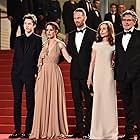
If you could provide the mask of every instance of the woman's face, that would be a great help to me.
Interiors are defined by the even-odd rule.
[[[52,39],[52,38],[56,37],[57,31],[55,30],[56,29],[51,26],[53,25],[48,25],[46,28],[46,34],[48,39]]]
[[[108,26],[106,24],[102,24],[100,27],[100,32],[99,32],[101,37],[104,38],[104,37],[108,37]]]

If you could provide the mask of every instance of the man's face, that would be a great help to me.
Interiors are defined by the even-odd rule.
[[[34,25],[32,20],[30,19],[25,19],[24,22],[24,26],[23,24],[25,32],[29,33],[33,31],[35,27],[35,25]]]
[[[113,13],[117,11],[117,9],[116,5],[112,5],[111,8],[111,10]]]
[[[80,28],[81,27],[85,25],[86,18],[82,12],[74,12],[74,20],[76,27]]]
[[[119,13],[123,13],[124,12],[126,8],[125,9],[125,5],[121,4],[120,4],[118,8],[119,12]]]
[[[135,27],[135,23],[136,23],[133,17],[131,16],[133,15],[124,15],[126,16],[122,17],[122,22],[123,28],[127,31],[129,31],[134,25]]]
[[[95,6],[99,11],[100,7],[100,1],[95,1]]]

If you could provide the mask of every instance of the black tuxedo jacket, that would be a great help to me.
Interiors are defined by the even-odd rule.
[[[97,16],[94,9],[89,13],[87,23],[87,25],[91,28],[95,30],[97,30],[98,26],[102,21],[101,16],[99,11],[97,11],[99,15],[100,16]]]
[[[139,31],[135,29],[134,30],[131,37],[127,47],[127,49],[125,52],[122,45],[122,41],[123,33],[118,34],[116,37],[116,49],[115,70],[115,79],[118,80],[127,80],[131,81],[137,77],[140,76],[140,31]]]
[[[13,59],[12,74],[16,76],[24,76],[24,78],[28,78],[34,76],[36,73],[37,75],[37,67],[38,59],[40,52],[42,48],[42,42],[41,37],[33,33],[28,39],[30,40],[28,40],[28,44],[25,48],[25,35],[20,36],[16,38],[15,46],[15,50]]]
[[[122,32],[123,28],[122,27],[121,18],[119,14],[115,13],[115,22],[113,23],[112,19],[112,15],[110,11],[109,13],[105,14],[104,20],[107,21],[108,21],[112,22],[114,27],[115,33],[119,33]]]
[[[70,69],[70,73],[71,79],[87,79],[88,74],[89,70],[89,67],[91,58],[91,54],[93,41],[95,41],[96,37],[96,31],[91,29],[92,28],[87,27],[81,44],[81,47],[78,53],[77,50],[75,42],[75,38],[76,30],[72,31],[69,35],[67,48],[69,53],[72,57],[72,60]]]

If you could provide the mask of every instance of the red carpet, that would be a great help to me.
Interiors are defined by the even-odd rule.
[[[7,51],[1,50],[0,53],[0,133],[3,134],[7,134],[13,132],[14,128],[13,121],[13,103],[12,88],[10,79],[10,75],[12,62],[12,51]],[[66,94],[67,111],[68,115],[68,121],[70,134],[74,131],[75,123],[75,117],[73,103],[71,91],[70,81],[69,72],[69,64],[65,62],[64,62],[61,64],[60,65],[64,79]],[[119,123],[119,130],[120,134],[124,132],[124,116],[123,107],[119,92],[118,93],[118,105]],[[23,94],[22,117],[23,122],[25,122],[25,115],[26,111],[25,107],[25,94]],[[24,125],[22,125],[22,129],[24,132]],[[1,140],[1,136],[0,134],[0,138]]]

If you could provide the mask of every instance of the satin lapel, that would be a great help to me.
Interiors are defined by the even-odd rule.
[[[135,29],[132,34],[128,44],[126,52],[129,48],[130,48],[134,46],[135,40],[135,38],[137,38],[135,33],[136,31]]]
[[[29,38],[29,42],[27,47],[26,48],[24,52],[24,54],[26,54],[31,46],[31,45],[33,42],[32,37],[33,39],[34,34],[32,34]]]
[[[75,40],[76,32],[75,30],[72,35],[72,46],[74,50],[74,52],[78,53],[76,46]]]
[[[126,52],[124,49],[122,44],[123,32],[122,32],[119,37],[119,42],[120,44],[119,45],[121,49],[125,52]]]

